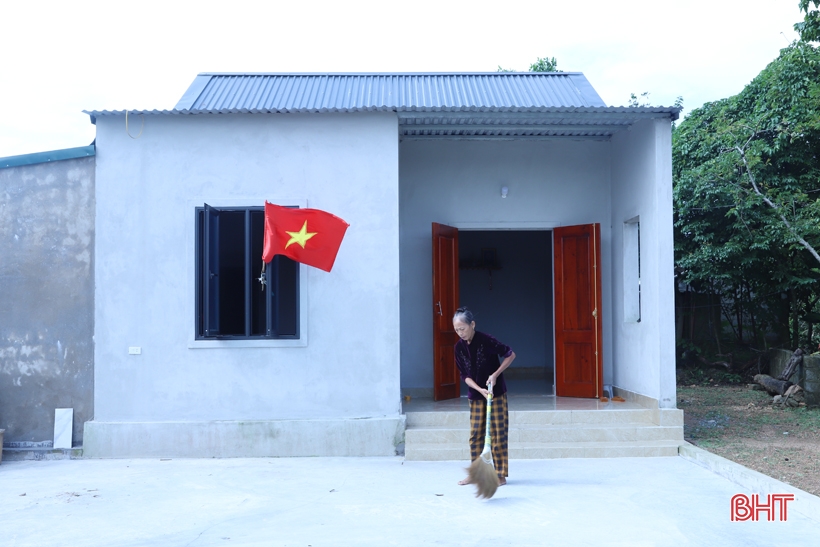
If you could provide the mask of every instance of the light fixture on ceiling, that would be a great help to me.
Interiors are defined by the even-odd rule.
[[[506,198],[509,190],[507,186],[502,186],[501,191],[501,198]]]

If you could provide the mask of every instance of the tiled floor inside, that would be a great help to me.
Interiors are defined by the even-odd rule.
[[[527,395],[508,393],[508,407],[510,411],[526,411],[543,410],[547,411],[596,410],[613,411],[629,409],[643,409],[638,403],[626,402],[609,402],[603,403],[596,399],[585,399],[565,397],[558,397],[551,395]],[[403,401],[403,412],[438,412],[469,411],[469,403],[466,395],[455,399],[440,401],[435,401],[430,398],[413,398]]]

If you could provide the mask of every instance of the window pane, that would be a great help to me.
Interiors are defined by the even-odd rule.
[[[266,332],[266,322],[267,296],[270,288],[266,287],[262,290],[263,285],[258,281],[262,268],[262,253],[264,237],[264,211],[251,211],[251,269],[253,278],[251,294],[252,324],[251,336],[264,336]]]
[[[219,298],[220,310],[220,335],[245,336],[245,216],[244,211],[231,211],[221,210],[220,215],[219,248],[220,249],[219,264],[220,290]]]
[[[278,334],[281,336],[287,336],[296,337],[298,334],[298,298],[299,290],[298,286],[299,276],[299,264],[289,258],[282,256],[277,257],[279,262],[278,266],[279,270],[279,292],[277,302],[279,309],[279,317]]]

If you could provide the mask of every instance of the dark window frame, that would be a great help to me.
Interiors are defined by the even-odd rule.
[[[206,204],[195,209],[195,341],[220,340],[301,340],[301,265],[284,256],[277,256],[266,266],[264,292],[258,279],[261,272],[261,242],[264,230],[253,229],[254,219],[258,224],[260,217],[264,227],[264,206],[240,206],[212,207]],[[220,308],[222,286],[220,263],[224,258],[225,252],[221,246],[219,217],[224,214],[234,215],[233,223],[235,229],[237,215],[245,215],[241,221],[244,225],[242,258],[234,263],[242,262],[242,290],[233,289],[234,296],[241,293],[244,322],[244,333],[220,333],[225,313]],[[264,325],[259,332],[253,333],[253,315],[255,308],[259,315],[258,320],[264,314]],[[255,252],[260,257],[257,262],[253,259]],[[254,292],[263,296],[254,298]]]

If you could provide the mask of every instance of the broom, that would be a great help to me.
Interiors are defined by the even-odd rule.
[[[476,497],[485,498],[492,498],[498,487],[498,478],[493,465],[491,450],[491,444],[490,425],[491,415],[492,393],[493,387],[491,383],[488,388],[486,425],[485,444],[481,453],[471,464],[467,469],[468,476],[467,483],[476,485],[477,490]]]

